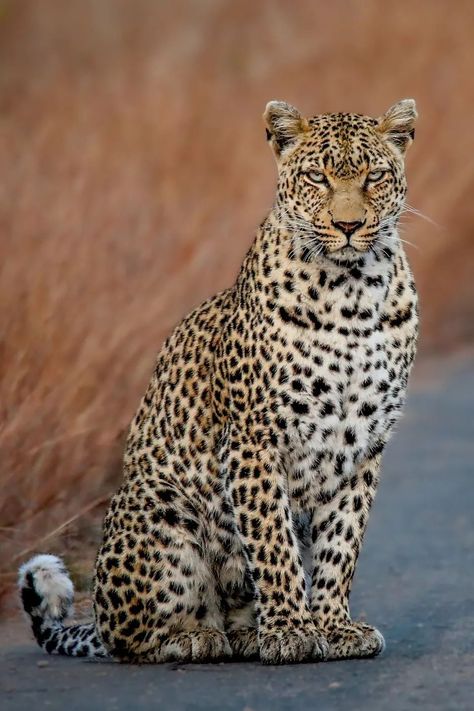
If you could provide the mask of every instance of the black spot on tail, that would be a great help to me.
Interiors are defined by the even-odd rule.
[[[32,573],[28,572],[26,576],[26,580],[27,586],[23,587],[21,591],[21,595],[22,601],[24,608],[27,613],[31,613],[33,609],[37,608],[41,604],[42,600],[41,596],[37,592],[34,586],[34,581]]]

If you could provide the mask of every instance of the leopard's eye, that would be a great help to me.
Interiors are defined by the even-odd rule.
[[[368,173],[367,178],[367,182],[377,182],[385,175],[387,171],[383,170],[376,170]]]
[[[323,184],[327,183],[326,177],[323,172],[315,171],[309,171],[304,174],[305,179],[312,184]]]

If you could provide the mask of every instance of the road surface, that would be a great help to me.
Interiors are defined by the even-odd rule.
[[[4,636],[0,652],[1,711],[56,709],[100,711],[155,709],[163,711],[281,711],[294,710],[409,711],[413,710],[468,711],[474,707],[474,362],[473,355],[419,367],[412,386],[406,414],[386,456],[382,481],[369,526],[353,590],[351,609],[355,617],[363,617],[380,628],[387,640],[387,652],[377,659],[274,667],[264,667],[255,663],[232,663],[209,665],[129,667],[108,662],[103,663],[45,656],[30,639],[25,624],[7,643]]]

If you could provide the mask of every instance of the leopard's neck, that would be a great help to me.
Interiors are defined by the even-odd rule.
[[[396,230],[391,234],[391,247],[377,253],[370,251],[362,254],[354,260],[336,260],[320,254],[308,261],[301,252],[294,248],[294,234],[278,220],[273,210],[260,227],[242,266],[237,283],[238,291],[251,308],[261,307],[272,310],[283,304],[297,311],[305,303],[320,299],[358,300],[363,295],[375,304],[383,302],[398,265],[406,263],[406,258]]]

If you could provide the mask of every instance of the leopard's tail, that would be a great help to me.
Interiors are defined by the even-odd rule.
[[[18,583],[24,609],[30,619],[34,635],[39,645],[48,653],[80,657],[104,657],[108,655],[99,638],[94,623],[65,626],[64,621],[72,611],[74,592],[73,584],[61,559],[52,555],[43,554],[35,556],[20,568]]]

